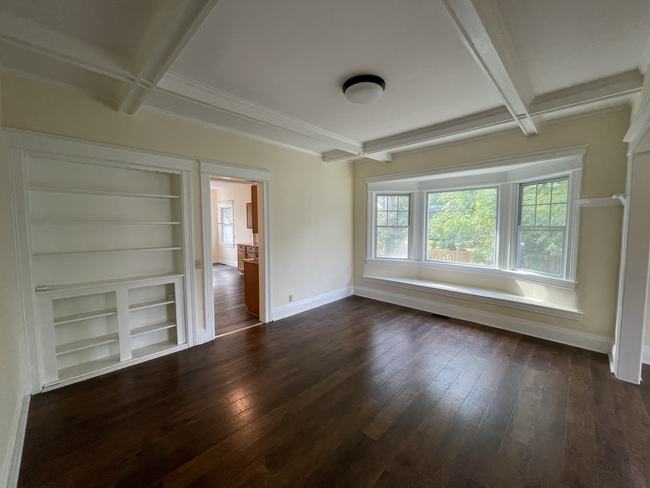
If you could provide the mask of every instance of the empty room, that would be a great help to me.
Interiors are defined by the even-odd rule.
[[[650,488],[650,0],[0,0],[0,488],[352,487],[401,488]]]

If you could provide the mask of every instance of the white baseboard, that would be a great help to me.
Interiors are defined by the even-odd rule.
[[[238,264],[237,261],[219,260],[216,262],[219,264],[227,265],[228,266],[237,267]],[[213,264],[215,264],[214,262]]]
[[[12,427],[12,434],[9,441],[11,451],[7,453],[6,460],[7,466],[0,470],[0,485],[6,481],[6,487],[13,488],[17,486],[22,455],[27,421],[31,395],[26,395],[23,399],[18,412],[14,415],[14,419]]]
[[[299,301],[290,303],[272,310],[271,317],[273,321],[288,317],[344,298],[354,294],[354,287],[351,286],[327,293]]]
[[[206,341],[207,343],[207,332],[205,329],[201,329],[196,331],[196,345],[200,345],[205,343]]]
[[[465,307],[411,297],[389,292],[362,287],[354,287],[355,295],[356,295],[419,310],[502,329],[530,336],[602,353],[609,355],[611,354],[613,339],[597,335],[567,329],[526,320],[518,319],[502,315],[480,311]]]
[[[643,351],[642,362],[645,364],[650,364],[650,346],[645,346],[643,347]]]

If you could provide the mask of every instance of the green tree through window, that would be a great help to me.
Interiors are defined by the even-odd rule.
[[[497,219],[497,188],[484,189],[429,193],[428,198],[428,260],[437,261],[463,262],[484,265],[494,265],[496,223]]]

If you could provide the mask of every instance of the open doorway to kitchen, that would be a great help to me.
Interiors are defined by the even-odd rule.
[[[259,198],[262,188],[259,183],[251,181],[226,179],[213,177],[210,181],[210,196],[212,239],[212,282],[214,306],[214,324],[216,337],[234,332],[260,324],[260,241],[261,199]]]

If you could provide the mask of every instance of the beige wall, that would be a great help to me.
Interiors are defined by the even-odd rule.
[[[237,247],[220,246],[218,242],[218,225],[219,221],[218,202],[233,201],[233,206],[234,228],[235,244],[253,244],[253,235],[250,229],[247,229],[246,214],[246,204],[251,202],[251,185],[241,184],[211,191],[212,217],[212,224],[213,228],[212,235],[213,262],[221,262],[225,264],[236,265],[237,261]]]
[[[352,167],[345,163],[325,164],[317,157],[222,132],[142,110],[133,116],[117,112],[84,94],[4,74],[3,78],[4,126],[147,150],[155,151],[232,164],[268,169],[271,173],[270,194],[272,308],[286,305],[290,294],[298,301],[350,286],[352,273]],[[195,257],[201,257],[201,233],[200,186],[197,163],[192,183],[193,191]],[[203,284],[201,272],[194,277],[197,295],[196,312],[203,328]]]
[[[355,253],[354,284],[358,286],[437,301],[614,338],[623,207],[586,208],[581,210],[577,276],[576,291],[515,281],[514,279],[489,277],[474,274],[413,268],[398,270],[394,267],[382,267],[366,265],[366,201],[367,191],[364,178],[468,163],[579,145],[588,145],[582,177],[581,198],[606,197],[625,192],[626,172],[626,145],[622,141],[629,125],[629,109],[624,109],[608,113],[547,124],[541,127],[539,136],[526,137],[519,131],[513,131],[470,141],[447,145],[398,156],[390,163],[366,161],[354,165],[354,245]],[[463,300],[368,283],[361,280],[364,274],[378,276],[404,276],[424,278],[499,290],[507,290],[579,308],[584,312],[583,321],[577,321]]]
[[[24,397],[28,394],[27,372],[25,348],[22,325],[22,313],[20,307],[21,300],[19,290],[19,283],[14,235],[11,231],[13,224],[9,163],[4,151],[0,147],[0,230],[0,302],[0,461],[0,486],[6,486],[10,460],[13,453],[17,421]]]

